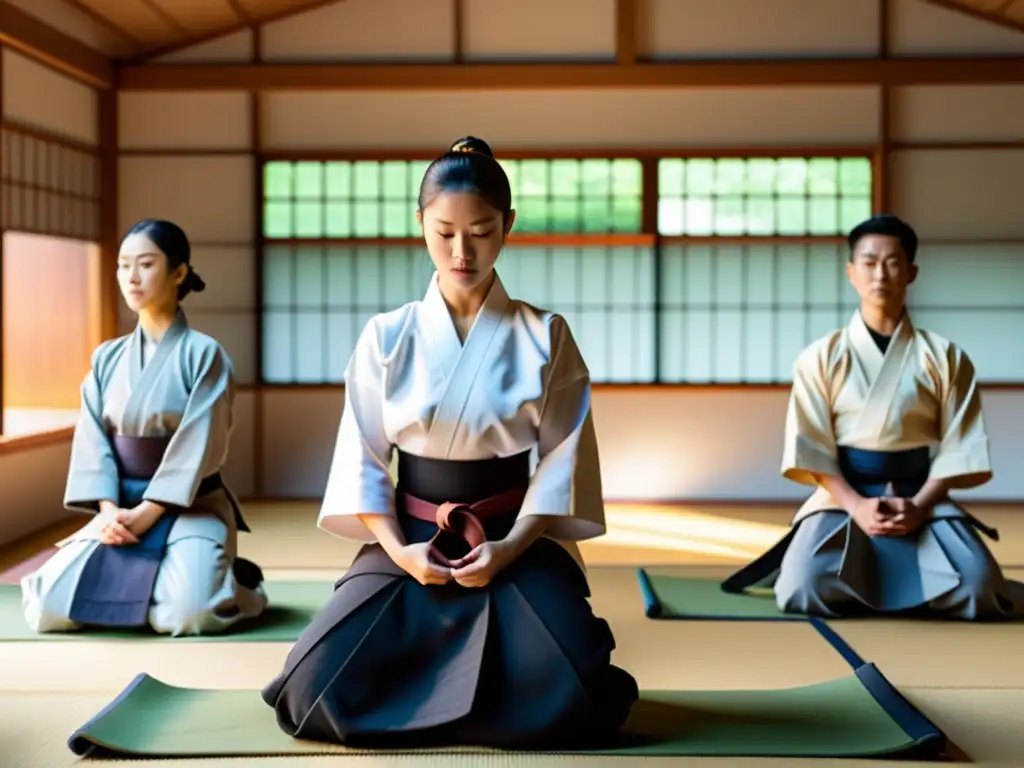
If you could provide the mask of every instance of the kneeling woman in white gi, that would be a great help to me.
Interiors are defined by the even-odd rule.
[[[102,343],[92,355],[92,366],[83,383],[81,413],[75,430],[64,502],[68,509],[98,514],[63,543],[51,559],[22,581],[24,615],[36,632],[69,631],[91,626],[123,629],[147,627],[172,636],[221,632],[244,619],[258,616],[268,606],[259,567],[236,557],[238,530],[248,531],[236,500],[220,478],[231,433],[234,384],[231,360],[215,340],[190,328],[178,304],[188,293],[206,288],[190,263],[190,246],[184,231],[168,221],[146,220],[135,225],[123,239],[118,256],[118,282],[128,306],[139,315],[138,325],[131,334]]]
[[[483,141],[465,138],[429,166],[421,186],[418,215],[436,271],[424,298],[371,319],[357,342],[346,372],[345,405],[318,526],[339,537],[367,541],[326,605],[294,646],[281,673],[262,692],[284,731],[298,738],[379,746],[459,743],[511,748],[569,745],[614,737],[638,696],[635,679],[609,661],[615,645],[609,626],[591,612],[588,585],[575,542],[605,533],[597,444],[591,415],[589,373],[564,319],[509,297],[493,268],[514,221],[508,177]],[[398,452],[397,490],[388,475],[394,450]],[[531,474],[531,453],[536,450],[537,464]]]

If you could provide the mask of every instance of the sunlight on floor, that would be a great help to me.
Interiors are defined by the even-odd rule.
[[[687,552],[737,558],[750,558],[758,556],[785,534],[788,527],[727,518],[700,512],[692,508],[671,506],[609,504],[605,511],[609,531],[601,541],[604,546],[636,547]]]

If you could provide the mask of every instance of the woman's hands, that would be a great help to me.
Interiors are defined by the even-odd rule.
[[[146,501],[130,509],[119,508],[113,502],[103,502],[100,506],[99,521],[101,543],[114,546],[120,546],[139,543],[139,537],[146,533],[164,513],[165,507]]]
[[[114,546],[139,543],[137,537],[118,519],[121,514],[127,512],[112,502],[105,501],[100,503],[100,510],[97,521],[100,530],[99,541],[103,544]]]
[[[474,549],[462,558],[452,561],[451,578],[463,587],[483,587],[489,584],[501,570],[511,563],[515,558],[514,548],[505,540],[485,542]]]
[[[499,572],[513,560],[513,551],[509,544],[503,541],[484,543],[474,549],[462,558],[452,561],[448,564],[442,564],[433,559],[431,543],[427,542],[406,545],[397,551],[393,557],[397,565],[423,585],[442,585],[453,581],[464,587],[483,587],[490,583]]]
[[[471,588],[488,586],[501,571],[512,563],[546,533],[554,518],[540,515],[527,515],[517,519],[509,532],[503,539],[496,541],[488,541],[475,548],[468,554],[452,563],[452,578],[462,586]]]
[[[144,501],[129,510],[121,510],[117,517],[117,521],[137,537],[143,535],[156,523],[165,512],[165,508],[161,506],[148,501]]]
[[[407,544],[397,520],[393,515],[377,514],[366,514],[358,516],[375,536],[378,542],[397,565],[422,585],[441,585],[454,581],[465,588],[485,587],[506,567],[546,532],[552,518],[531,514],[518,520],[503,540],[485,542],[463,557],[451,562],[439,563],[431,554],[432,548],[429,542]]]
[[[439,585],[448,583],[452,578],[452,569],[436,563],[430,556],[431,544],[427,542],[404,545],[391,555],[396,564],[423,585]]]

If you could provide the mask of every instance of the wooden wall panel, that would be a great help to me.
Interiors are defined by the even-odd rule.
[[[180,155],[122,156],[119,162],[119,184],[120,230],[124,231],[138,220],[151,217],[171,219],[180,225],[194,243],[235,244],[252,242],[252,199],[253,169],[248,155],[221,157],[196,156],[184,152]]]
[[[0,546],[46,527],[71,515],[62,506],[64,483],[70,456],[71,436],[55,441],[48,441],[24,450],[0,453],[0,498],[4,499],[4,511],[0,518]]]
[[[583,90],[543,92],[423,92],[335,93],[275,92],[264,94],[264,149],[419,148],[445,148],[457,137],[470,134],[486,138],[498,152],[503,147],[558,149],[570,148],[793,146],[868,144],[878,139],[878,89],[871,87],[831,88],[808,87],[765,89]]]
[[[464,61],[537,60],[559,60],[614,61],[616,41],[615,14],[616,0],[559,0],[555,5],[549,0],[518,0],[514,2],[494,2],[490,0],[463,0]],[[553,10],[558,14],[559,19],[552,19]]]
[[[3,117],[27,126],[47,131],[93,146],[98,145],[98,95],[95,89],[74,80],[5,47],[3,51]]]
[[[76,408],[80,405],[79,387],[88,368],[92,349],[99,342],[90,323],[92,300],[90,294],[92,262],[98,258],[97,248],[86,243],[12,232],[4,234],[3,295],[3,345],[5,360],[3,383],[5,408]]]
[[[1024,219],[1021,215],[1020,203],[1024,198],[1024,148],[1018,149],[938,149],[897,151],[893,156],[893,208],[914,224],[923,239],[954,239],[965,241],[1012,239],[1024,240]]]
[[[638,51],[640,56],[661,60],[681,58],[822,57],[871,56],[878,54],[879,38],[877,0],[775,0],[770,3],[757,0],[638,0]]]
[[[895,142],[1024,142],[1024,86],[1005,85],[1001,86],[919,86],[893,89],[892,129]]]
[[[165,150],[183,153],[188,151],[247,150],[249,129],[247,94],[240,92],[154,93],[128,92],[119,94],[119,146],[122,151]]]

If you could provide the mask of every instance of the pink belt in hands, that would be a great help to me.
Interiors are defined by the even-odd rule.
[[[528,488],[524,486],[515,488],[470,504],[447,502],[437,505],[407,494],[403,494],[404,512],[416,519],[437,525],[439,530],[430,540],[432,558],[445,567],[451,567],[452,563],[433,544],[442,533],[447,532],[460,536],[472,550],[486,542],[487,538],[483,521],[515,512],[520,508],[526,495]]]

